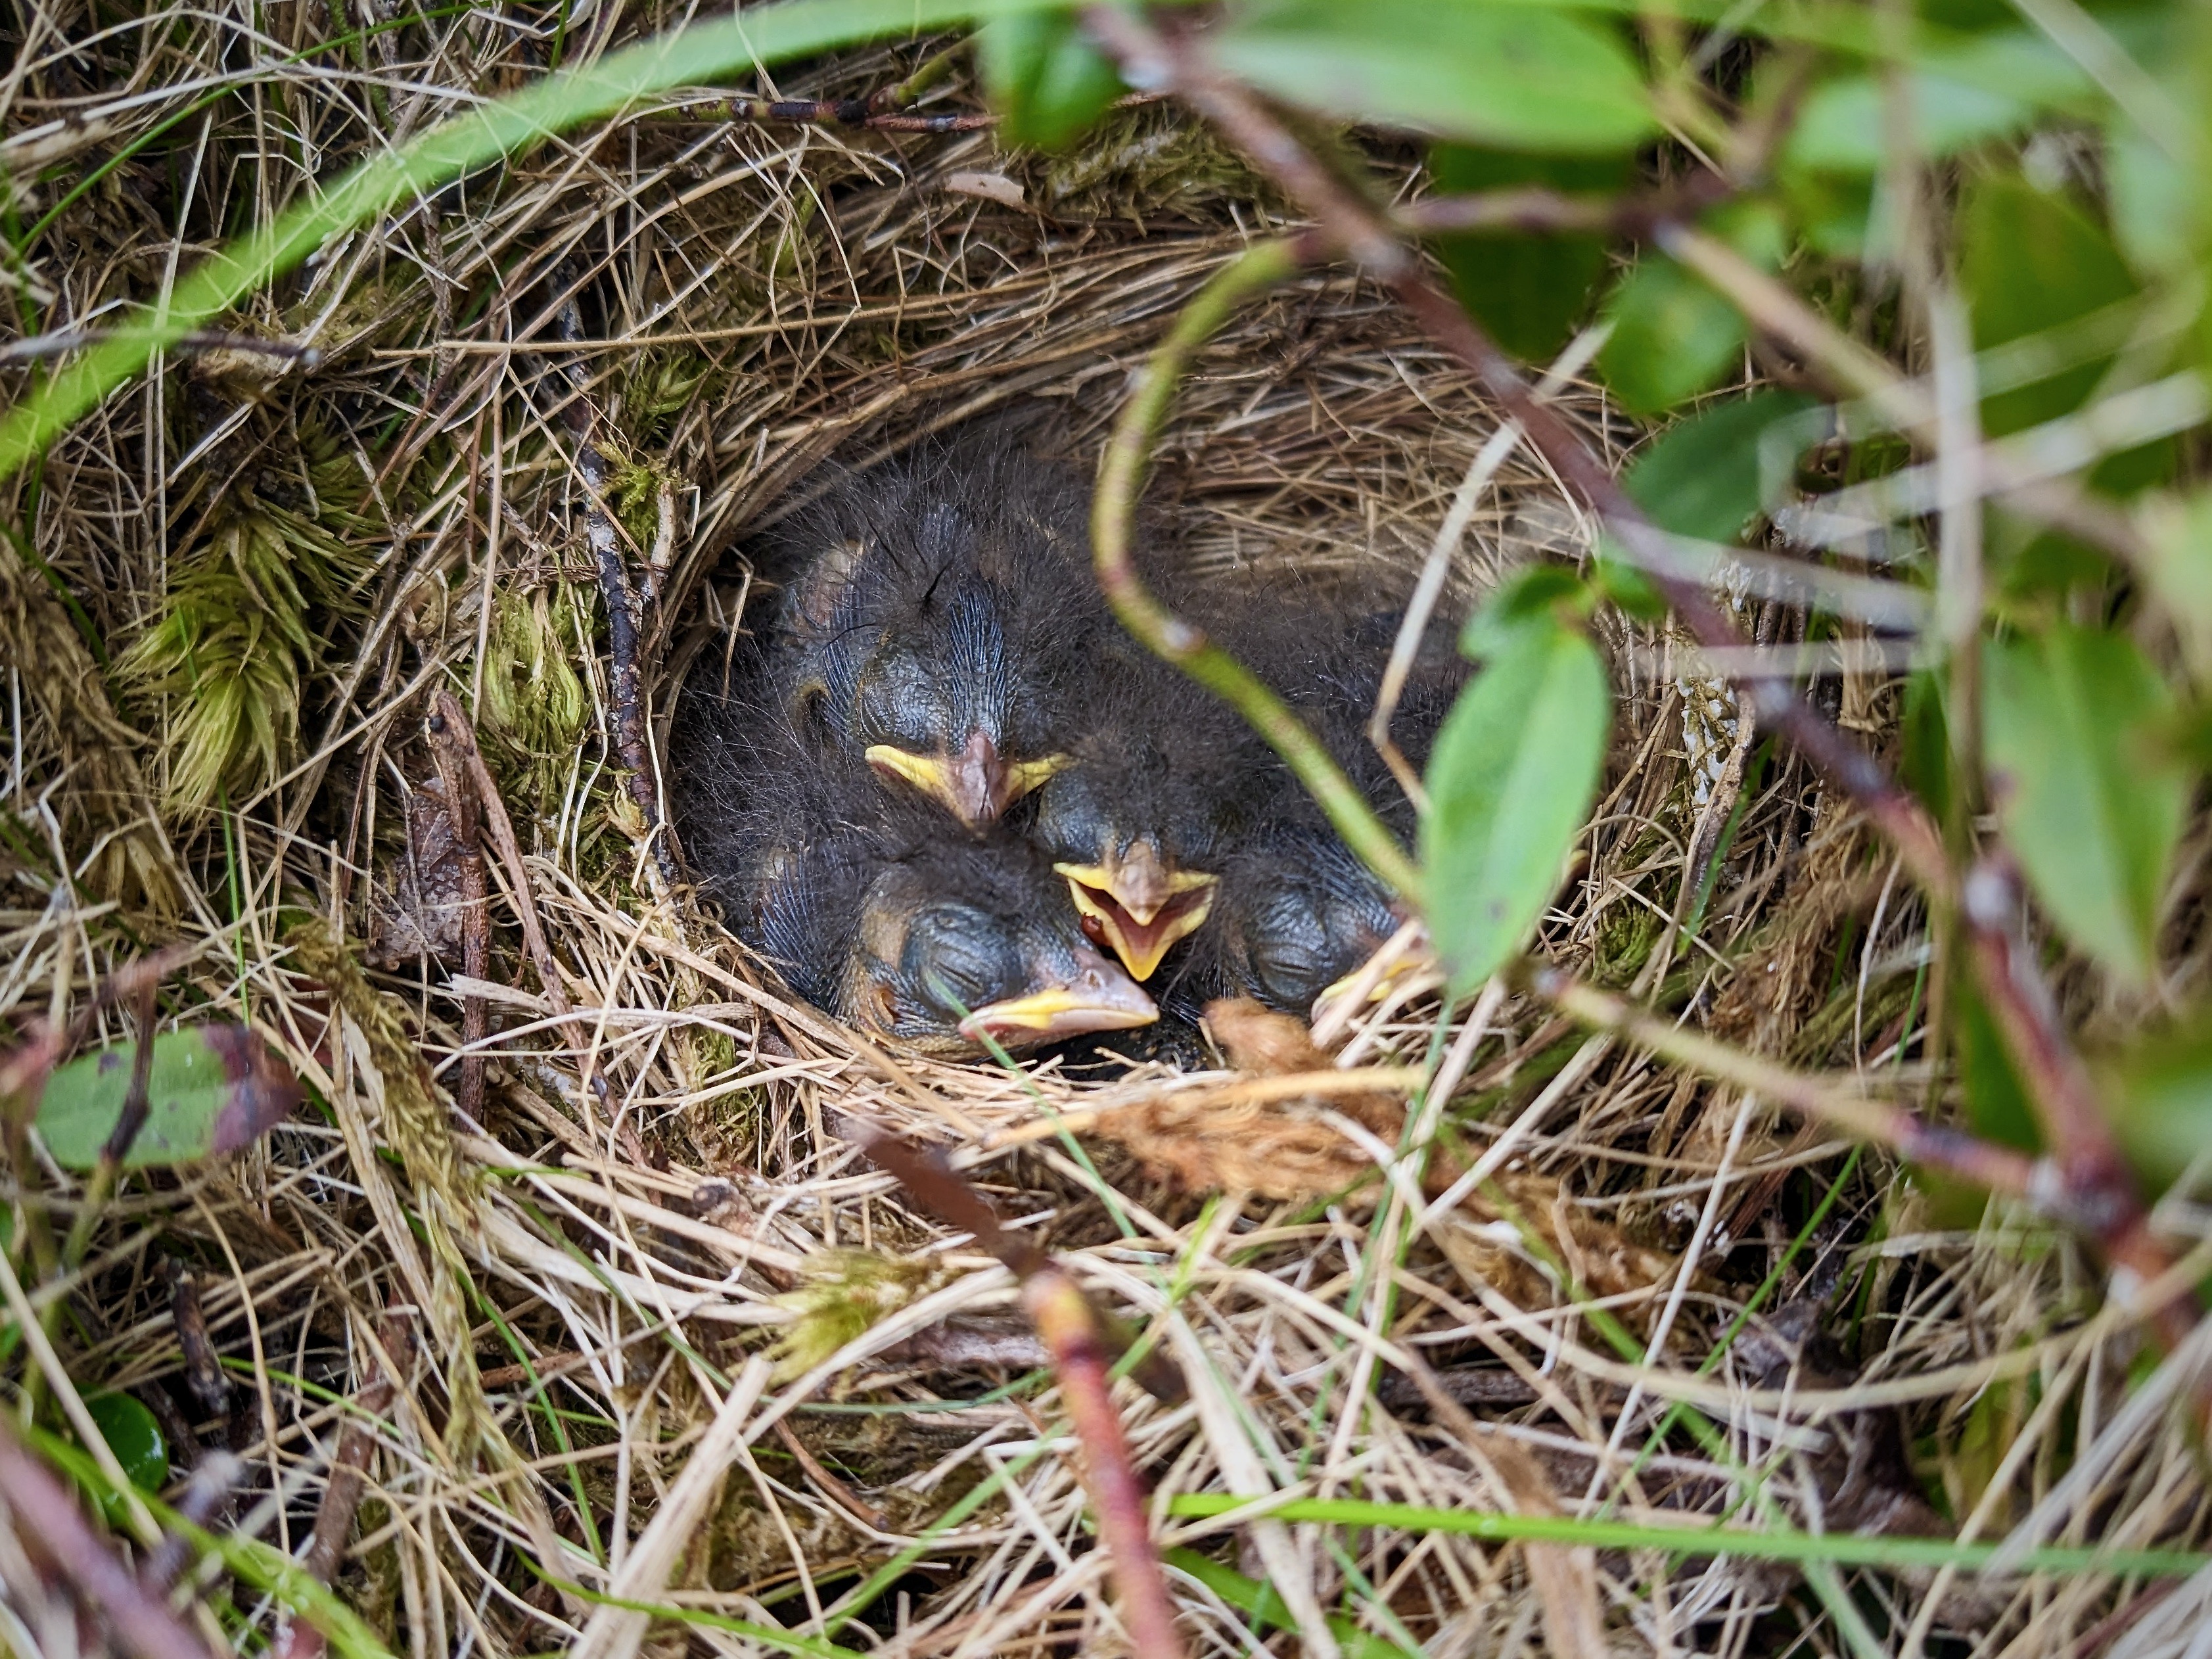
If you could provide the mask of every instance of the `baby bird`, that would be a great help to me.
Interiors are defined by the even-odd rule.
[[[1149,1024],[1158,1017],[1155,1004],[1134,981],[1085,943],[1045,866],[1028,846],[1007,837],[975,842],[936,841],[883,866],[861,898],[833,1011],[860,1028],[947,1056],[973,1054],[990,1037],[1016,1053],[1072,1036]]]
[[[1067,763],[1054,746],[1086,649],[1105,619],[1088,566],[1085,491],[1074,478],[986,432],[928,455],[897,460],[846,479],[790,522],[769,555],[769,568],[801,566],[787,589],[781,630],[792,647],[782,654],[778,690],[794,719],[817,744],[860,757],[884,780],[921,794],[979,833]]]
[[[694,672],[678,721],[679,804],[691,860],[737,934],[775,966],[798,995],[858,1028],[949,1057],[978,1054],[987,1035],[1017,1051],[1078,1035],[1139,1026],[1158,1018],[1152,1000],[1085,941],[1050,866],[1035,849],[1001,830],[963,836],[924,804],[884,791],[864,763],[836,750],[819,754],[758,694],[766,659],[755,653],[723,693],[719,663]]]
[[[1357,969],[1395,932],[1406,918],[1387,888],[1362,865],[1325,823],[1290,823],[1238,854],[1224,876],[1211,961],[1218,984],[1231,993],[1249,995],[1280,1012],[1308,1016],[1323,993]]]
[[[1244,723],[1210,692],[1125,640],[1101,652],[1098,690],[1064,745],[1070,762],[1042,788],[1031,834],[1064,880],[1087,936],[1111,948],[1135,979],[1147,981],[1172,948],[1202,926],[1212,912],[1230,848],[1250,820],[1252,782],[1267,757]]]

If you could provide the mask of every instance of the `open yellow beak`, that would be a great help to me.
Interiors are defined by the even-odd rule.
[[[987,1034],[999,1038],[1010,1048],[1024,1048],[1092,1032],[1140,1026],[1158,1019],[1158,1007],[1141,988],[1102,957],[1085,950],[1079,952],[1079,969],[1070,983],[1053,986],[978,1008],[963,1019],[958,1028],[962,1036],[978,1042]]]
[[[1110,945],[1137,981],[1147,981],[1171,947],[1201,925],[1211,913],[1219,878],[1195,872],[1170,870],[1148,841],[1139,841],[1127,854],[1097,865],[1055,864],[1054,867],[1066,880],[1087,935]]]
[[[971,732],[961,752],[951,756],[916,754],[890,744],[874,744],[865,750],[865,759],[882,776],[908,784],[953,813],[967,828],[978,832],[998,820],[1008,807],[1068,764],[1068,757],[1059,755],[1013,763],[1004,762],[991,738],[980,730]]]

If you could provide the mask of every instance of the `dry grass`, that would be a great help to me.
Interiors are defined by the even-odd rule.
[[[1155,1491],[1351,1496],[1442,1508],[1735,1515],[1809,1528],[2197,1543],[2203,1469],[2141,1352],[2072,1242],[1778,1123],[1759,1106],[1498,995],[1448,1012],[1419,972],[1334,1034],[1324,1066],[1374,1068],[1364,1096],[1269,1093],[1244,1073],[1079,1078],[880,1057],[781,994],[706,914],[659,886],[616,765],[554,307],[564,285],[582,301],[582,366],[635,570],[660,565],[649,647],[665,685],[744,613],[736,539],[825,456],[864,457],[1015,398],[1048,404],[1068,452],[1086,456],[1168,315],[1273,210],[1241,168],[1164,110],[1136,110],[1073,161],[999,156],[988,136],[887,141],[653,108],[458,187],[334,247],[236,325],[320,346],[313,369],[241,353],[184,360],[113,399],[5,493],[28,546],[0,551],[9,769],[0,799],[0,1018],[65,1017],[111,968],[161,939],[199,944],[165,1012],[252,1021],[313,1086],[314,1105],[247,1157],[126,1187],[70,1298],[54,1390],[137,1390],[200,1446],[231,1445],[246,1471],[218,1527],[301,1552],[354,1394],[397,1366],[339,1590],[395,1652],[485,1653],[763,1650],[731,1618],[903,1656],[1115,1651],[1119,1639],[1054,1401],[1002,1270],[915,1216],[842,1133],[860,1118],[935,1141],[1182,1364],[1193,1399],[1171,1409],[1124,1385],[1128,1431]],[[543,64],[557,29],[477,13],[401,26],[284,66],[349,27],[336,6],[31,11],[0,86],[0,145],[19,234],[118,155],[6,276],[23,332],[96,321],[354,154]],[[1676,675],[1665,636],[1624,628],[1609,789],[1542,939],[1550,954],[1759,1050],[1950,1099],[1918,1042],[1930,996],[1924,918],[1864,836],[1796,762],[1761,747],[1717,685]],[[2104,1575],[1799,1574],[1752,1563],[1516,1550],[1401,1531],[1163,1519],[1161,1538],[1274,1583],[1310,1651],[1348,1632],[1441,1656],[1554,1651],[2064,1653],[2144,1589]],[[1164,453],[1159,501],[1186,519],[1201,568],[1293,566],[1402,592],[1495,416],[1383,300],[1342,277],[1314,276],[1255,308],[1207,354]],[[574,1018],[558,1020],[525,962],[497,865],[485,1121],[451,1112],[460,993],[405,941],[439,939],[425,690],[444,686],[471,709],[508,803]],[[1521,458],[1483,499],[1455,570],[1455,605],[1527,558],[1587,553],[1589,528]],[[1188,1191],[1224,1121],[1307,1148],[1328,1191]],[[1858,730],[1893,732],[1898,687],[1870,653],[1843,644],[1823,690]],[[188,1277],[232,1387],[222,1407],[196,1405],[172,1299]],[[10,1553],[3,1643],[58,1654],[53,1603]],[[1253,1627],[1194,1579],[1176,1580],[1197,1650],[1254,1651]],[[2107,1650],[2178,1654],[2202,1619],[2192,1581]],[[216,1574],[207,1601],[240,1644],[280,1622],[268,1600]],[[784,93],[868,90],[919,58],[859,53]],[[171,648],[216,578],[230,583],[216,665]],[[241,545],[320,558],[291,596],[255,586]],[[1432,1168],[1395,1159],[1407,1066],[1428,1077],[1409,1135],[1442,1131]],[[1474,1443],[1406,1379],[1416,1356],[1486,1425]],[[665,21],[598,9],[567,26],[578,53]],[[1596,1587],[1601,1625],[1546,1619],[1533,1585]],[[1561,401],[1608,453],[1634,436],[1580,384]],[[39,1167],[18,1196],[69,1210],[73,1182]],[[1717,1431],[1646,1442],[1678,1398]],[[656,1603],[663,1623],[595,1608],[573,1588]],[[843,1598],[902,1549],[911,1560],[862,1607]],[[1659,1351],[1638,1372],[1607,1335]]]

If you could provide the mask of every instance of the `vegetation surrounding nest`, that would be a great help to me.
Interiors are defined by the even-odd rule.
[[[241,1464],[198,1518],[225,1546],[195,1583],[206,1635],[256,1650],[304,1607],[368,1652],[637,1652],[648,1632],[614,1619],[650,1559],[651,1640],[723,1650],[1106,1651],[1119,1638],[1047,1363],[1006,1272],[861,1158],[856,1124],[938,1144],[1097,1300],[1151,1326],[1190,1384],[1188,1404],[1117,1394],[1193,1631],[1224,1652],[1282,1626],[1364,1653],[1518,1654],[1534,1644],[1555,1557],[1411,1524],[1413,1516],[1589,1509],[1609,1492],[1651,1528],[1731,1513],[1869,1540],[1844,1566],[1620,1547],[1576,1564],[1615,1638],[1669,1651],[1833,1651],[1925,1621],[1948,1651],[2072,1652],[2134,1593],[2104,1570],[1950,1577],[1903,1545],[2034,1516],[2039,1538],[2201,1548],[2203,1481],[2189,1422],[2124,1387],[2148,1363],[2072,1235],[1818,1129],[1518,991],[1455,1001],[1423,957],[1305,1058],[1230,1040],[1215,1070],[969,1067],[879,1053],[798,1004],[661,870],[647,811],[629,787],[594,532],[649,586],[641,656],[661,696],[759,611],[732,545],[828,459],[863,462],[1017,399],[1045,408],[1054,446],[1093,465],[1135,367],[1205,282],[1291,210],[1206,127],[1159,103],[1121,109],[1065,154],[1006,153],[986,131],[910,136],[731,119],[720,104],[653,106],[420,197],[240,307],[231,349],[114,397],[7,482],[0,607],[10,768],[0,812],[0,1007],[13,1048],[40,1018],[127,1053],[133,1024],[97,992],[153,943],[181,940],[161,1013],[250,1024],[307,1085],[307,1106],[238,1157],[127,1178],[76,1262],[52,1256],[88,1189],[79,1174],[17,1162],[9,1301],[58,1307],[54,1341],[4,1350],[26,1400],[137,1401],[167,1441],[167,1498],[226,1445]],[[1541,955],[1756,1055],[1942,1101],[1957,1073],[1928,1046],[1931,918],[1855,809],[1750,718],[1670,624],[1613,611],[1595,623],[1618,695],[1598,808],[1539,934]],[[164,293],[176,270],[324,172],[605,39],[565,12],[393,16],[301,8],[151,10],[94,38],[89,14],[31,8],[15,44],[43,78],[4,94],[10,289],[84,318]],[[1193,571],[1290,568],[1403,599],[1501,412],[1378,285],[1337,271],[1285,281],[1207,343],[1159,446],[1152,501],[1186,523]],[[1477,501],[1443,587],[1452,621],[1530,564],[1595,562],[1595,526],[1549,468],[1520,450]],[[1834,652],[1830,713],[1893,750],[1927,741],[1869,629],[1807,636],[1801,610],[1746,596],[1733,612],[1756,639]],[[1172,1502],[1275,1488],[1400,1506],[1387,1524],[1218,1523]],[[517,841],[469,866],[454,734],[425,724],[439,691],[465,713]],[[848,52],[775,87],[781,97],[862,97],[938,61],[941,42]],[[327,1595],[289,1578],[356,1429],[366,1486]],[[6,1544],[6,1646],[41,1652],[63,1602],[53,1576]],[[1613,466],[1644,433],[1583,372],[1552,406]],[[2075,1025],[2130,1030],[2142,1012],[2077,962],[2056,981]],[[1391,1173],[1409,1070],[1425,1070],[1433,1135]],[[2206,944],[2177,925],[2150,1001],[2202,981]],[[206,91],[246,35],[273,51],[246,97]],[[2207,867],[2197,817],[2169,914],[2201,913]],[[1378,139],[1367,160],[1410,197],[1428,187],[1417,161]],[[1261,1085],[1311,1066],[1355,1073],[1280,1103]],[[58,1427],[39,1444],[97,1492],[103,1476]],[[918,107],[972,110],[963,58]],[[1444,1397],[1379,1376],[1410,1352]],[[544,958],[516,924],[519,882],[546,936]],[[50,370],[0,363],[20,401]],[[246,349],[313,337],[315,362]],[[671,769],[665,705],[644,738]],[[730,1401],[763,1412],[733,1444]]]

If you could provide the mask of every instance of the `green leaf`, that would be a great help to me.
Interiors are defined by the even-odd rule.
[[[1917,67],[1905,77],[1915,141],[1923,155],[1945,156],[2026,127],[2043,111],[2086,113],[2095,108],[2097,91],[2084,72],[2045,36],[2013,28],[1919,53]],[[1878,73],[1844,74],[1818,85],[1808,96],[1783,152],[1784,166],[1869,177],[1883,168],[1893,121],[1887,90]]]
[[[2172,698],[2160,675],[2130,639],[2116,633],[2060,623],[2044,634],[1989,642],[1984,660],[1984,750],[1990,789],[2005,836],[2040,904],[2072,942],[2132,986],[2147,982],[2153,970],[2154,939],[2163,889],[2186,811],[2192,779],[2166,738],[2172,714]]]
[[[1250,1578],[1188,1547],[1164,1552],[1162,1564],[1194,1580],[1250,1620],[1260,1631],[1295,1629],[1296,1620],[1274,1586]],[[1408,1650],[1362,1631],[1351,1619],[1331,1614],[1328,1625],[1348,1659],[1415,1659]]]
[[[2030,1097],[1977,988],[1963,975],[1954,984],[1957,1048],[1970,1127],[1982,1138],[2030,1152],[2041,1150],[2041,1137]]]
[[[2162,1188],[2177,1178],[2212,1145],[2212,1024],[2200,1014],[2190,1024],[2142,1043],[2113,1066],[2105,1091],[2116,1133],[2128,1159],[2148,1179]]]
[[[1465,623],[1459,643],[1462,655],[1480,663],[1510,648],[1531,628],[1547,629],[1556,626],[1564,616],[1586,616],[1592,602],[1589,591],[1574,568],[1562,564],[1532,563],[1511,574]]]
[[[2142,133],[2135,120],[2123,112],[2110,118],[2106,131],[2105,171],[2107,204],[2115,239],[2139,273],[2178,276],[2188,270],[2196,252],[2192,234],[2200,198],[2190,173]]]
[[[1420,839],[1430,931],[1457,994],[1473,989],[1520,951],[1558,887],[1565,861],[1595,793],[1611,714],[1605,671],[1596,648],[1581,630],[1549,619],[1521,629],[1460,698],[1438,733],[1426,777],[1432,808],[1421,823]]]
[[[1662,256],[1647,256],[1614,294],[1607,307],[1613,330],[1596,360],[1610,387],[1630,411],[1647,416],[1659,415],[1711,386],[1736,365],[1745,338],[1744,322],[1733,306],[1674,261]]]
[[[1437,247],[1460,302],[1508,352],[1528,362],[1547,362],[1557,354],[1583,313],[1607,268],[1605,240],[1596,234],[1536,235],[1503,230],[1437,237]],[[1635,172],[1628,155],[1599,157],[1535,155],[1440,143],[1429,150],[1430,173],[1438,192],[1468,194],[1508,188],[1540,186],[1571,194],[1612,194],[1632,184]]]
[[[1813,439],[1802,416],[1819,406],[1817,399],[1794,391],[1771,389],[1714,404],[1670,428],[1637,457],[1622,479],[1625,488],[1656,523],[1671,533],[1710,542],[1733,543],[1753,516],[1780,500],[1794,483],[1796,460]]]
[[[1073,15],[1030,12],[994,18],[982,24],[974,36],[979,66],[988,97],[1002,116],[998,137],[1009,145],[1060,149],[1085,131],[1125,89],[1114,65],[1090,42]]]
[[[2014,175],[1982,178],[1969,188],[1960,212],[1960,276],[1972,310],[1975,345],[1983,350],[2066,325],[2136,295],[2137,284],[2107,234],[2078,207]],[[2112,359],[2107,353],[2033,383],[1990,396],[1983,404],[1982,423],[1989,435],[2002,435],[2067,414],[2088,398]]]
[[[157,1494],[168,1480],[170,1462],[166,1437],[149,1408],[128,1394],[107,1393],[87,1396],[83,1401],[87,1413],[133,1486],[148,1494]],[[119,1496],[102,1492],[94,1494],[98,1506],[110,1524],[120,1524],[125,1517],[125,1506]]]
[[[1443,137],[1555,154],[1601,155],[1630,151],[1656,130],[1643,82],[1622,39],[1606,26],[1549,9],[1433,3],[1429,0],[1256,0],[1240,8],[1212,43],[1214,58],[1228,71],[1289,103],[1334,116],[1431,132]]]
[[[301,1098],[300,1085],[249,1027],[206,1024],[157,1035],[149,1082],[149,1115],[124,1160],[126,1168],[174,1165],[240,1150],[290,1113]],[[34,1124],[50,1154],[64,1168],[93,1168],[121,1115],[133,1070],[135,1045],[125,1042],[83,1056],[56,1070],[46,1084]]]

